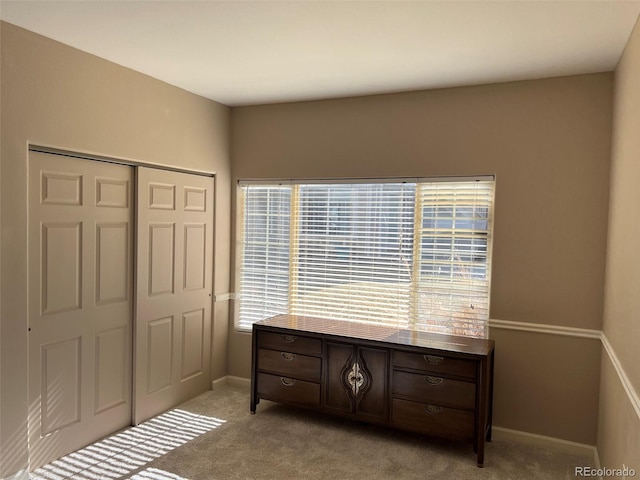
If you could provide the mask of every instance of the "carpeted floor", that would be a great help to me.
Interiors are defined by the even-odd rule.
[[[487,445],[484,469],[477,468],[471,445],[449,442],[330,417],[290,408],[262,400],[255,415],[249,414],[249,394],[246,388],[224,385],[214,391],[205,393],[161,417],[121,433],[33,472],[32,479],[61,480],[67,478],[91,480],[129,478],[136,480],[230,479],[326,480],[431,479],[448,480],[501,479],[536,479],[543,480],[572,479],[575,466],[592,466],[592,459],[537,447],[502,441],[493,441]]]

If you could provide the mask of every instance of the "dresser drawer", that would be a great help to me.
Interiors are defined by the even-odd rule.
[[[460,381],[431,375],[410,373],[399,371],[393,371],[393,394],[413,397],[417,400],[426,403],[431,403],[456,408],[473,409],[475,405],[475,384],[470,382]]]
[[[461,440],[472,440],[474,432],[474,412],[443,407],[441,406],[397,399],[393,399],[392,406],[392,420],[394,424],[404,429],[412,430],[430,435]]]
[[[271,350],[261,348],[258,352],[258,369],[262,371],[267,371],[300,379],[306,379],[314,381],[319,381],[321,377],[321,359],[317,357],[313,357],[295,353]]]
[[[258,376],[258,393],[263,397],[271,400],[306,406],[320,406],[320,384],[300,380],[287,377],[260,373]]]
[[[476,378],[476,364],[474,361],[438,355],[427,355],[398,351],[394,351],[393,356],[393,366],[422,370],[426,372],[465,377],[472,379]]]
[[[320,339],[296,335],[282,334],[270,332],[258,332],[258,348],[268,348],[281,351],[314,355],[320,355],[322,351],[322,344]]]

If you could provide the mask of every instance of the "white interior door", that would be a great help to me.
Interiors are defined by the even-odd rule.
[[[131,424],[132,350],[132,266],[133,210],[132,206],[133,168],[124,166],[41,153],[29,152],[29,417],[30,464],[31,470]]]
[[[134,422],[139,423],[182,402],[210,388],[210,362],[213,249],[213,178],[140,167],[137,167],[137,216],[136,349]]]

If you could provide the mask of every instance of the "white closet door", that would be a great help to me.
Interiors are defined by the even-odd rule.
[[[182,402],[210,388],[211,307],[213,255],[213,178],[140,167],[137,170],[137,255],[135,404],[134,417],[135,423],[139,423]]]
[[[131,424],[132,322],[132,258],[133,214],[132,203],[133,169],[129,167],[48,154],[30,152],[29,159],[29,409],[30,468],[34,469],[52,460],[88,444],[112,432]]]

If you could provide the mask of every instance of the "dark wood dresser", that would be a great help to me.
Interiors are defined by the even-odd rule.
[[[291,315],[282,315],[253,324],[252,371],[250,409],[254,414],[260,398],[312,409],[358,420],[472,443],[479,468],[484,464],[484,441],[491,440],[494,349],[494,341],[405,330],[390,327]]]

